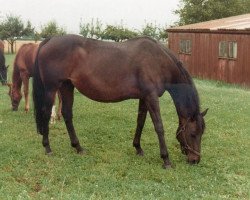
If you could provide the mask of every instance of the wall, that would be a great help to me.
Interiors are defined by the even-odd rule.
[[[23,44],[32,43],[38,43],[38,44],[42,41],[37,41],[37,42],[30,40],[17,40],[14,45],[14,48],[15,54]],[[4,52],[7,53],[11,53],[11,48],[10,44],[6,41],[4,41]]]
[[[249,65],[250,61],[250,39],[249,34],[230,34],[208,33],[185,33],[169,32],[169,48],[176,53],[180,60],[184,62],[188,70],[193,76],[207,79],[220,80],[225,82],[238,84],[245,85],[250,85],[250,69]],[[219,41],[237,41],[237,59],[225,59],[219,58]],[[179,43],[180,39],[188,39],[192,40],[192,51],[191,55],[179,53]]]

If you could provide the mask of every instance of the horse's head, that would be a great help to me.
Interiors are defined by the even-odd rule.
[[[15,111],[19,110],[18,109],[19,104],[22,97],[23,96],[19,93],[21,92],[14,92],[12,83],[7,83],[7,84],[9,88],[9,93],[8,93],[10,97],[12,106],[12,110]]]
[[[2,65],[1,67],[0,65],[0,82],[3,84],[1,85],[6,85],[7,83],[7,71],[9,66]]]
[[[193,164],[198,164],[200,160],[201,142],[201,138],[205,128],[204,116],[206,115],[208,109],[205,110],[205,111],[192,118],[189,118],[182,123],[180,125],[177,130],[177,136],[176,134],[177,139],[180,143],[182,153],[186,155],[187,155],[187,159],[188,163]]]

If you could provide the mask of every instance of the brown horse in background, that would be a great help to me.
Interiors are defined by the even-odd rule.
[[[163,125],[160,114],[159,99],[167,89],[173,99],[179,119],[179,125],[176,136],[181,146],[182,152],[187,155],[187,160],[190,164],[194,164],[200,161],[201,138],[205,128],[204,116],[207,110],[201,114],[198,94],[192,79],[181,63],[171,52],[162,45],[155,41],[147,37],[131,39],[121,43],[105,42],[91,39],[87,39],[76,35],[66,35],[41,42],[35,63],[33,83],[33,97],[36,123],[38,132],[43,136],[42,143],[47,154],[52,153],[49,142],[49,121],[54,98],[57,90],[59,89],[62,97],[62,112],[70,138],[72,147],[76,149],[78,153],[82,153],[83,150],[76,135],[72,120],[72,108],[74,96],[74,87],[84,95],[91,99],[101,102],[117,102],[129,99],[139,99],[139,105],[136,131],[133,143],[138,155],[143,155],[143,151],[140,144],[141,135],[147,113],[149,112],[159,140],[160,152],[164,168],[170,167],[171,165],[167,148],[165,141]]]
[[[29,81],[30,77],[33,77],[33,69],[38,48],[38,44],[30,43],[26,44],[23,44],[20,48],[15,58],[14,62],[12,78],[12,84],[9,84],[10,90],[9,89],[9,94],[11,99],[12,107],[13,111],[17,111],[22,97],[21,90],[22,84],[23,82],[23,91],[25,99],[25,111],[28,112],[30,108],[29,105]],[[61,98],[59,98],[58,118],[59,117],[60,119],[61,113]]]
[[[10,88],[10,94],[12,106],[13,111],[17,111],[18,109],[19,104],[22,97],[21,90],[22,84],[23,82],[23,89],[25,100],[25,111],[28,112],[29,110],[29,80],[33,75],[33,68],[37,51],[38,49],[38,44],[34,44],[30,43],[29,44],[25,44],[21,46],[15,58],[13,68],[12,80],[12,84]]]
[[[1,50],[4,54],[4,43],[1,39],[0,41],[0,52]]]

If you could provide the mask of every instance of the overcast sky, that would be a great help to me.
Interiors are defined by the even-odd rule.
[[[84,22],[90,22],[92,18],[97,19],[97,18],[104,24],[110,24],[117,25],[123,23],[124,26],[136,29],[141,29],[145,22],[151,22],[161,26],[169,26],[179,19],[173,12],[174,10],[178,8],[179,0],[0,0],[0,16],[2,17],[8,14],[12,14],[20,16],[25,21],[30,20],[33,25],[37,28],[39,28],[51,20],[55,20],[59,25],[64,27],[69,33],[79,33],[79,25],[81,20]]]

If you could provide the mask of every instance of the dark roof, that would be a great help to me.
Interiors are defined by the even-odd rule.
[[[198,23],[187,25],[176,27],[171,28],[166,31],[173,32],[179,31],[184,32],[212,32],[225,31],[223,32],[229,31],[233,31],[250,32],[250,14],[243,14],[245,15],[241,15],[230,17],[214,20]]]

